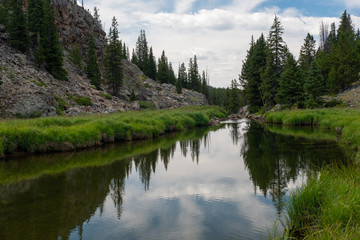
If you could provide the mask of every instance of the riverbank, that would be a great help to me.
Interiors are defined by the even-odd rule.
[[[8,156],[15,153],[58,152],[71,151],[100,145],[111,142],[120,141],[129,141],[141,139],[148,139],[157,137],[167,132],[184,130],[200,126],[208,126],[212,117],[224,118],[226,115],[221,108],[212,106],[197,106],[195,107],[187,107],[171,110],[136,111],[121,113],[94,115],[88,115],[76,117],[52,117],[21,120],[14,119],[8,120],[4,120],[0,122],[0,157]]]
[[[360,155],[358,150],[360,149],[360,110],[341,108],[334,109],[298,110],[292,111],[270,112],[266,114],[266,122],[270,123],[295,126],[314,126],[328,129],[338,135],[338,139],[340,144],[348,146],[351,150],[352,154],[353,164],[338,166],[331,166],[321,170],[319,175],[309,179],[305,185],[291,196],[287,208],[287,215],[284,224],[285,230],[283,235],[278,238],[305,239],[360,239]]]

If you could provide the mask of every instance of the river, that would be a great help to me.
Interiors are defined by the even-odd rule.
[[[304,182],[309,174],[314,174],[319,167],[344,160],[345,156],[335,141],[316,140],[282,135],[268,131],[266,127],[247,120],[242,120],[235,122],[228,122],[215,130],[201,128],[186,132],[172,134],[150,141],[110,144],[102,147],[71,153],[43,154],[21,157],[0,162],[0,239],[25,239],[29,240],[54,239],[215,239],[267,239],[276,219],[282,216],[286,210],[285,205],[291,193]]]

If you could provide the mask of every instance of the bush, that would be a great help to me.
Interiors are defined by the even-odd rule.
[[[147,109],[152,110],[156,109],[156,107],[154,103],[153,102],[143,101],[139,101],[140,108],[143,109]]]
[[[134,92],[134,90],[132,90],[129,100],[131,102],[133,102],[137,100],[136,96]]]
[[[103,92],[99,94],[106,99],[111,100],[113,98],[112,95],[105,93],[104,94]]]
[[[93,104],[90,98],[86,97],[76,97],[72,99],[74,100],[73,101],[79,105],[82,106],[89,106],[93,105]]]
[[[330,108],[335,107],[339,105],[342,105],[343,103],[343,101],[341,100],[333,99],[330,101],[325,103],[324,105],[326,108]]]

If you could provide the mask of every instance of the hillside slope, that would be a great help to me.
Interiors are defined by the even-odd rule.
[[[174,86],[167,84],[160,84],[144,76],[137,66],[123,59],[124,75],[124,83],[119,95],[111,97],[106,91],[107,87],[103,79],[102,85],[103,91],[96,90],[90,83],[83,70],[73,65],[69,58],[69,53],[76,43],[83,54],[84,65],[87,48],[87,43],[90,33],[94,36],[99,59],[101,59],[105,45],[105,34],[94,18],[85,10],[70,1],[62,0],[53,1],[58,30],[61,43],[64,49],[65,62],[64,67],[68,74],[68,81],[60,81],[55,79],[43,69],[39,68],[34,62],[30,53],[22,54],[10,46],[7,34],[4,27],[0,25],[0,82],[0,102],[1,106],[0,113],[3,117],[19,116],[26,117],[63,115],[78,115],[86,113],[106,113],[118,111],[124,111],[141,108],[138,102],[129,102],[130,95],[133,90],[138,101],[147,101],[157,108],[174,108],[187,105],[206,105],[207,101],[204,95],[196,92],[184,89],[182,94],[177,94]]]

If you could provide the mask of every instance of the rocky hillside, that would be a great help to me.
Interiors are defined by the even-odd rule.
[[[26,117],[62,115],[77,115],[87,113],[105,113],[138,109],[142,106],[161,108],[174,108],[187,105],[206,105],[207,101],[203,94],[184,89],[182,94],[177,94],[174,86],[167,84],[160,84],[148,78],[134,65],[127,61],[123,60],[124,72],[124,84],[118,97],[112,96],[105,91],[95,90],[82,70],[72,64],[68,58],[69,52],[76,42],[83,52],[87,52],[87,42],[89,33],[93,34],[95,38],[97,51],[100,59],[105,45],[105,35],[100,26],[87,11],[67,0],[53,0],[57,24],[60,36],[60,40],[64,48],[65,62],[64,67],[68,73],[68,81],[60,81],[53,78],[50,74],[36,66],[31,56],[22,54],[9,45],[8,36],[4,27],[0,25],[0,82],[0,102],[1,106],[0,113],[4,118],[13,116]],[[129,97],[133,90],[138,101],[129,102]],[[104,81],[102,89],[108,89]]]
[[[59,32],[59,39],[62,45],[67,51],[71,51],[73,47],[77,44],[83,54],[84,58],[88,50],[88,44],[89,36],[91,35],[94,37],[96,49],[99,58],[101,59],[105,48],[106,42],[105,38],[106,34],[103,30],[99,22],[94,19],[91,14],[78,5],[73,3],[73,1],[65,0],[53,0],[54,11],[56,20],[56,24]]]
[[[349,106],[355,108],[360,108],[360,82],[355,82],[352,87],[343,92],[339,94],[338,93],[337,99],[339,99]]]

